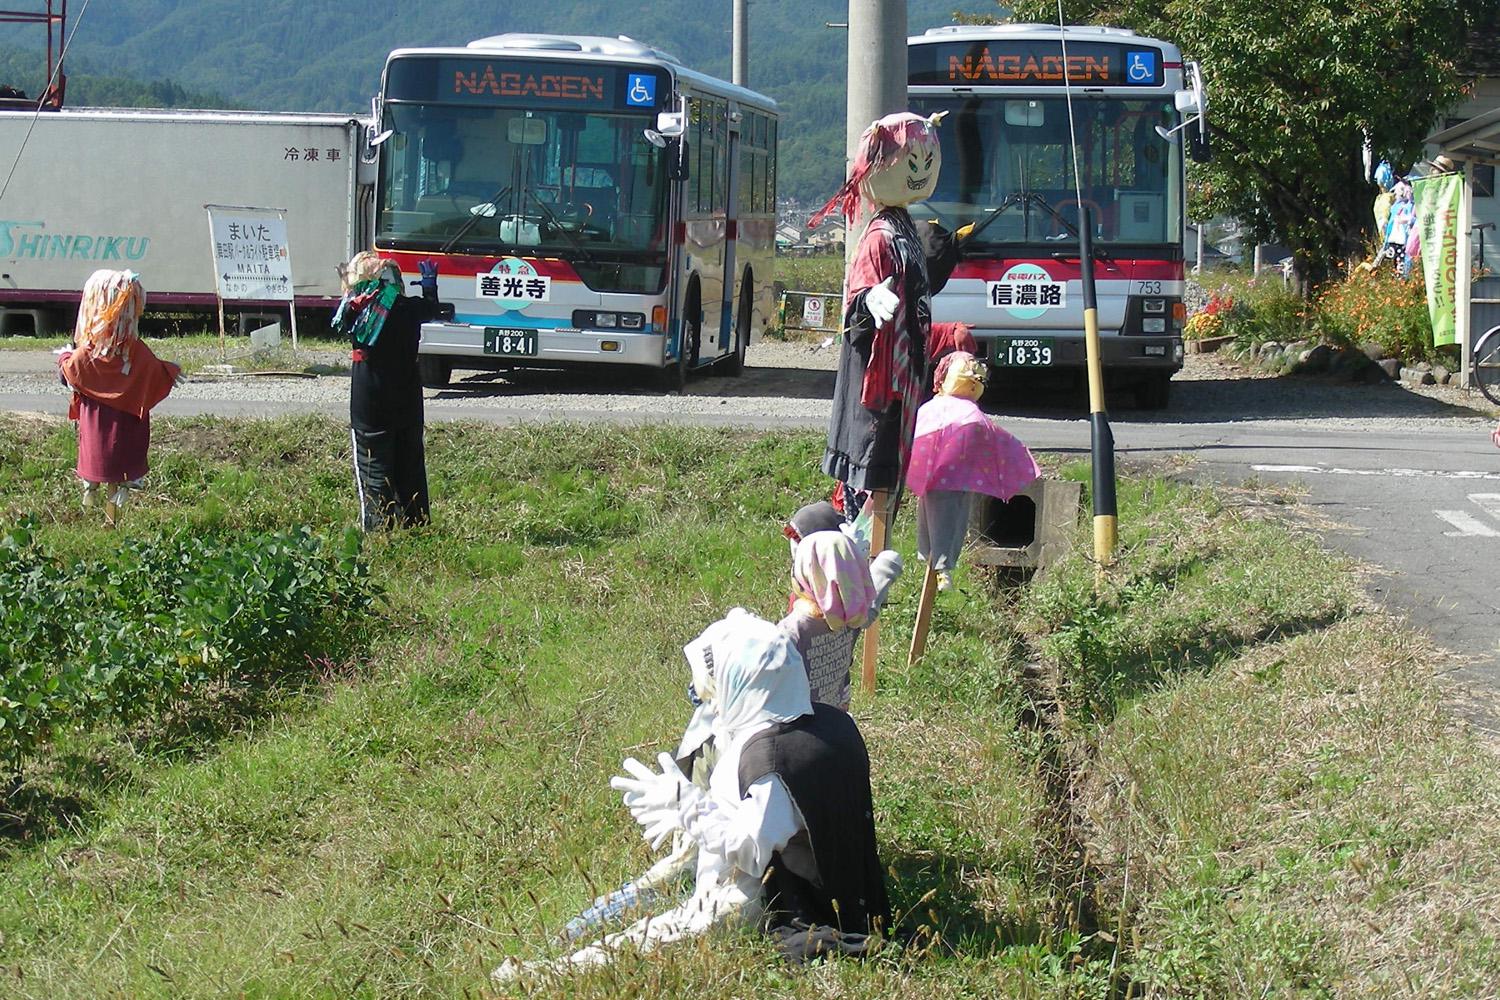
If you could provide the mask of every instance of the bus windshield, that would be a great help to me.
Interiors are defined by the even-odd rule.
[[[641,114],[388,102],[384,127],[393,133],[381,146],[380,198],[376,239],[381,246],[481,253],[541,252],[572,259],[664,259],[667,242],[665,219],[668,186],[665,155],[643,135],[651,119]]]
[[[929,200],[910,208],[914,217],[934,219],[951,229],[974,222],[973,247],[1045,244],[1075,240],[1080,217],[1080,201],[1091,210],[1097,243],[1181,246],[1182,147],[1158,136],[1154,127],[1174,125],[1177,117],[1170,99],[1073,98],[1080,184],[1076,186],[1067,104],[1064,96],[1001,95],[913,96],[911,103],[918,115],[949,111],[939,130],[943,159],[937,188]]]

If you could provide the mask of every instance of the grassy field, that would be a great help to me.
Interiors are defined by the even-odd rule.
[[[435,524],[366,544],[372,576],[385,590],[361,661],[323,664],[232,710],[212,736],[163,744],[149,727],[66,733],[30,763],[0,808],[0,995],[22,997],[437,997],[493,995],[485,975],[506,956],[545,957],[552,933],[590,897],[647,865],[648,852],[606,781],[623,758],[669,745],[687,717],[681,644],[736,603],[772,616],[784,608],[787,550],[778,528],[786,513],[823,492],[818,437],[553,425],[502,430],[446,424],[427,434]],[[1216,492],[1144,473],[1122,483],[1123,560],[1100,587],[1081,555],[1033,587],[1002,589],[964,570],[938,608],[928,657],[913,671],[904,666],[916,581],[903,579],[888,611],[879,694],[854,704],[874,760],[878,827],[906,951],[794,973],[750,934],[693,943],[563,981],[542,975],[512,987],[520,995],[765,997],[1486,996],[1500,977],[1494,891],[1500,836],[1488,828],[1500,791],[1488,755],[1442,719],[1429,678],[1435,654],[1396,627],[1361,610],[1356,576],[1283,521],[1278,496]],[[336,537],[354,517],[346,428],[320,418],[272,421],[156,421],[149,488],[127,514],[125,534],[179,531],[218,540],[299,525]],[[77,507],[71,430],[62,423],[0,416],[0,524],[33,514],[37,540],[83,560],[116,543]],[[912,523],[904,516],[895,537],[910,556]]]
[[[320,372],[332,367],[347,367],[347,341],[326,336],[299,336],[299,353],[291,352],[289,333],[284,330],[281,347],[265,350],[252,349],[247,337],[228,337],[222,347],[217,333],[188,334],[163,337],[146,337],[142,338],[159,358],[180,364],[187,373],[193,374],[208,366],[229,363],[242,370],[269,371],[305,371],[312,365],[321,365]],[[0,337],[0,351],[51,351],[70,343],[67,335],[47,337]]]

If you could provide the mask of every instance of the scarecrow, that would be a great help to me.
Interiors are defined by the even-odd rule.
[[[434,261],[421,261],[421,298],[404,296],[402,274],[395,263],[367,250],[355,256],[344,269],[345,293],[332,320],[334,329],[351,341],[351,383],[350,414],[355,479],[364,531],[396,524],[408,526],[429,520],[429,501],[425,466],[423,396],[416,361],[423,323],[438,317],[437,266]]]
[[[948,590],[966,538],[974,497],[984,494],[1008,501],[1040,476],[1040,470],[1028,449],[981,411],[976,402],[984,392],[985,366],[968,352],[954,352],[939,362],[934,381],[935,396],[918,411],[908,484],[918,498],[918,552],[927,565],[909,659],[912,663],[922,655],[935,591]]]
[[[903,111],[877,120],[863,134],[846,184],[809,221],[814,226],[836,210],[851,224],[867,209],[873,212],[846,271],[842,348],[822,469],[838,482],[834,498],[851,521],[868,505],[872,514],[871,549],[884,549],[887,526],[899,503],[918,408],[924,398],[928,364],[952,348],[974,348],[974,341],[962,324],[933,325],[931,315],[932,282],[926,250],[935,242],[916,227],[906,207],[932,195],[942,163],[936,130],[942,114],[926,118]],[[864,687],[873,690],[878,628],[866,630],[863,669]],[[937,241],[941,251],[933,269],[946,279],[957,257],[958,238]]]
[[[689,840],[698,852],[694,892],[683,904],[640,921],[552,964],[507,961],[492,974],[503,982],[528,969],[579,967],[606,963],[622,948],[645,950],[722,926],[758,925],[772,935],[784,955],[797,961],[825,952],[864,954],[891,919],[876,843],[867,748],[849,715],[810,701],[806,671],[789,637],[778,626],[736,608],[683,649],[691,667],[693,688],[712,709],[711,734],[720,754],[704,790],[684,775],[671,754],[659,755],[659,773],[631,758],[623,763],[628,774],[611,780],[654,848],[675,836]]]
[[[59,357],[60,379],[74,391],[68,416],[78,424],[78,459],[75,472],[83,484],[83,506],[96,507],[103,498],[105,524],[114,526],[131,493],[147,472],[150,437],[150,411],[184,380],[178,364],[160,361],[139,337],[139,323],[146,295],[136,272],[101,269],[94,272],[84,285],[72,344]]]

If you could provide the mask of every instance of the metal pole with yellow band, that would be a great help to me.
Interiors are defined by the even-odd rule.
[[[1106,411],[1092,244],[1093,223],[1091,210],[1085,206],[1081,210],[1079,237],[1081,274],[1089,390],[1091,437],[1094,556],[1100,568],[1111,564],[1117,543],[1117,504],[1113,438]]]

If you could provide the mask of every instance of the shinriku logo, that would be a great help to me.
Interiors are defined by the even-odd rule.
[[[140,261],[147,255],[150,243],[150,237],[107,234],[48,233],[45,221],[26,221],[0,220],[0,259],[115,261]]]

